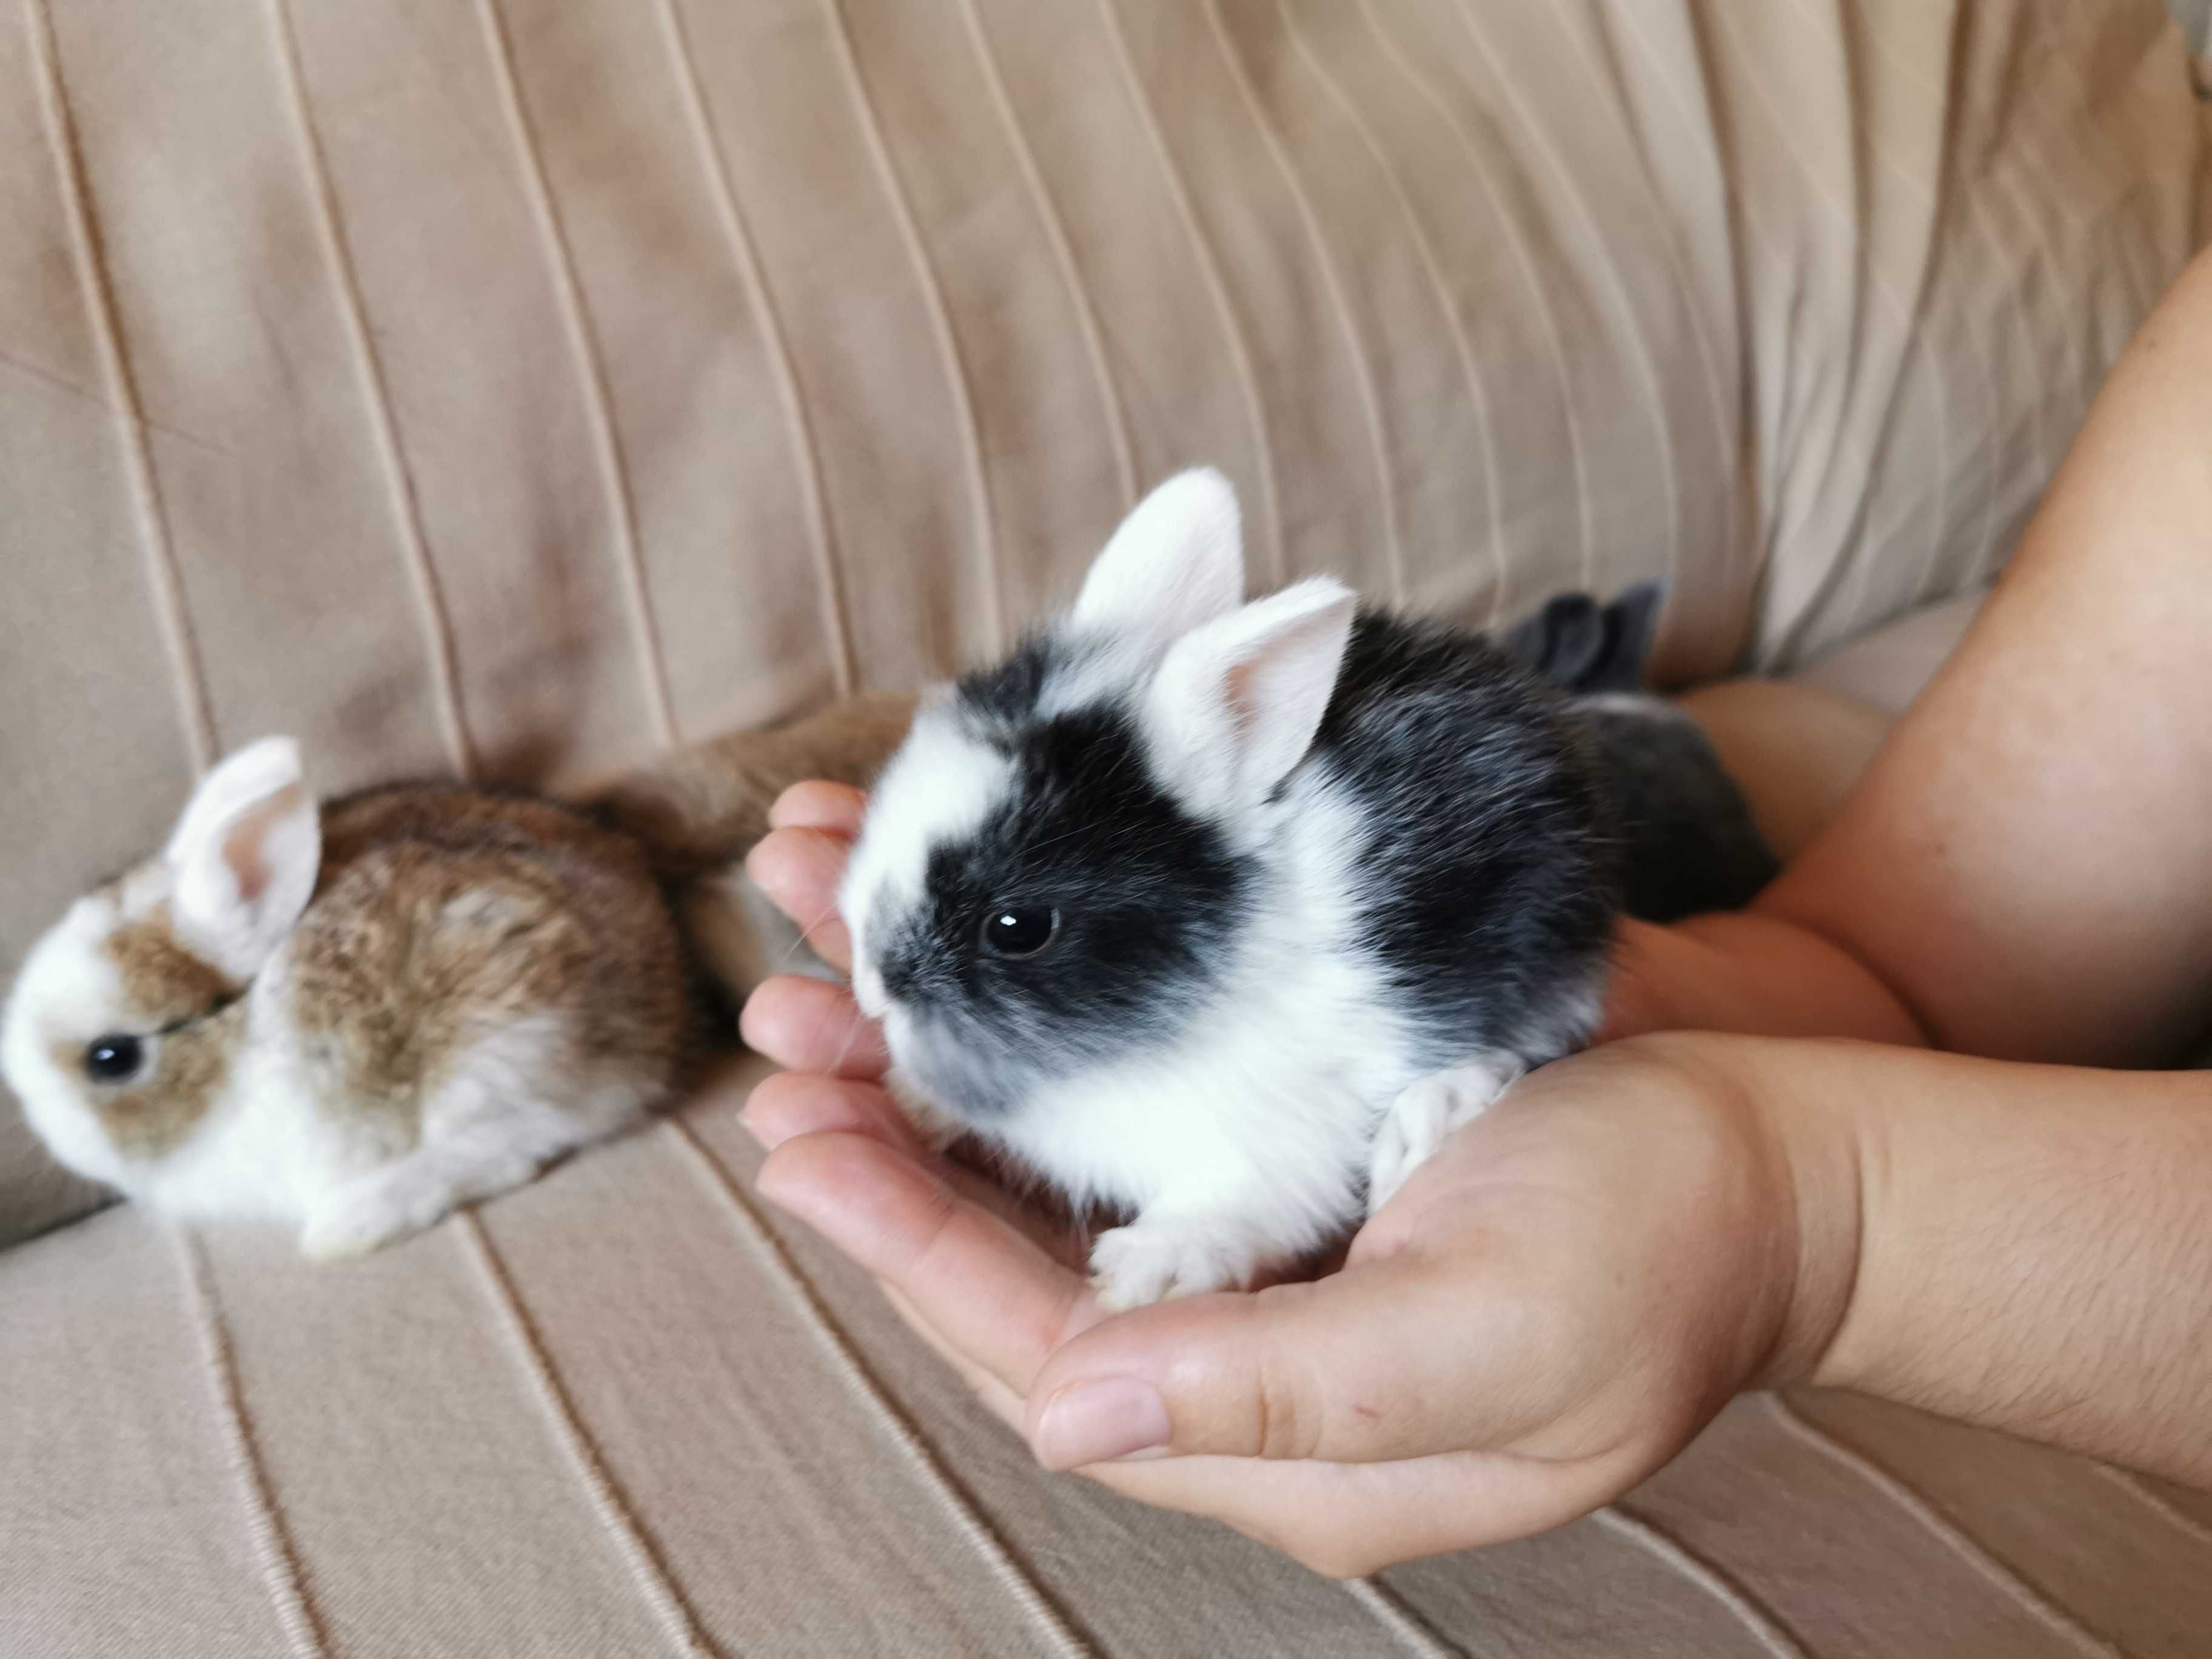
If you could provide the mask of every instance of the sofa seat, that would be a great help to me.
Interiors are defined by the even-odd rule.
[[[252,1230],[179,1231],[123,1206],[0,1255],[0,1653],[54,1659],[179,1655],[485,1659],[510,1655],[1267,1656],[1379,1654],[1985,1656],[2201,1654],[2212,1624],[2212,1499],[1868,1401],[1818,1394],[1738,1401],[1676,1464],[1606,1512],[1543,1537],[1334,1583],[1212,1523],[1141,1508],[1073,1476],[1046,1474],[845,1262],[750,1194],[757,1153],[735,1117],[760,1064],[738,1061],[679,1113],[384,1254],[330,1267],[304,1263],[283,1235]]]
[[[300,735],[322,789],[431,772],[569,788],[680,742],[949,672],[1060,599],[1139,488],[1184,464],[1223,465],[1246,500],[1258,583],[1318,572],[1470,624],[1511,618],[1559,589],[1670,582],[1654,675],[1668,686],[1797,669],[1882,621],[1987,586],[2112,362],[2212,225],[2212,166],[2185,44],[2157,0],[1656,0],[1509,7],[1466,0],[22,0],[0,42],[0,979],[69,898],[159,842],[200,766],[270,730]],[[1848,1398],[1746,1399],[1649,1485],[1594,1518],[1528,1541],[1332,1583],[1219,1528],[1042,1473],[844,1263],[748,1198],[755,1154],[733,1115],[757,1071],[738,1063],[674,1115],[386,1254],[329,1268],[251,1229],[179,1232],[61,1176],[12,1109],[0,1108],[0,1659],[719,1656],[1867,1656],[2202,1655],[2212,1648],[2212,1500]],[[1836,799],[1814,752],[1858,756],[1912,683],[1888,647],[1826,665],[1864,718],[1832,708],[1822,750],[1746,717],[1724,748],[1804,769],[1771,827],[1802,836]]]

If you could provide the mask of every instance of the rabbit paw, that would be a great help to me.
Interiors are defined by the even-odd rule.
[[[432,1224],[444,1213],[446,1206],[425,1214],[420,1206],[397,1202],[385,1191],[362,1193],[349,1191],[320,1207],[307,1222],[301,1235],[301,1248],[304,1255],[317,1261],[332,1261],[363,1255]]]
[[[1102,1306],[1111,1311],[1121,1311],[1172,1297],[1243,1288],[1281,1254],[1275,1242],[1250,1221],[1217,1215],[1145,1218],[1102,1234],[1094,1243],[1090,1259],[1092,1282]]]
[[[337,1188],[308,1218],[300,1239],[303,1254],[318,1261],[362,1255],[435,1224],[471,1193],[460,1187],[447,1172],[419,1155]],[[514,1179],[526,1178],[527,1169],[519,1169]]]
[[[1370,1153],[1368,1182],[1368,1213],[1371,1216],[1396,1193],[1411,1174],[1435,1152],[1447,1135],[1481,1114],[1524,1073],[1526,1066],[1517,1056],[1500,1052],[1476,1061],[1420,1078],[1400,1092],[1378,1127]]]

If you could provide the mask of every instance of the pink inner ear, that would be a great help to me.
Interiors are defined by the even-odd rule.
[[[222,838],[222,859],[234,877],[240,902],[251,907],[264,894],[274,876],[265,855],[267,838],[276,824],[297,805],[301,786],[294,782],[240,817]]]
[[[257,901],[268,884],[269,874],[265,860],[261,857],[261,845],[266,825],[254,822],[257,814],[234,828],[225,838],[223,847],[224,861],[233,873],[240,901],[249,905]]]
[[[1258,716],[1254,695],[1258,672],[1255,660],[1247,659],[1236,663],[1225,675],[1223,683],[1223,698],[1236,729],[1239,733],[1249,731]]]

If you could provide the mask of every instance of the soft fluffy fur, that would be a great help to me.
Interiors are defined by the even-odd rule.
[[[631,1123],[666,1091],[684,1037],[688,1008],[677,933],[651,865],[635,841],[554,803],[449,786],[378,790],[317,806],[304,787],[295,745],[272,738],[236,753],[203,780],[165,852],[76,903],[31,951],[0,1026],[0,1066],[47,1146],[64,1164],[172,1213],[201,1217],[258,1215],[298,1225],[311,1254],[362,1251],[436,1220],[455,1205],[519,1184],[551,1158]],[[144,1057],[131,1076],[104,1082],[88,1073],[88,1046],[118,1034],[137,1039]]]
[[[1547,684],[1568,695],[1597,755],[1605,792],[1621,830],[1625,909],[1643,920],[1664,922],[1705,911],[1740,908],[1777,873],[1779,864],[1702,726],[1674,703],[1637,690],[1656,629],[1666,585],[1653,580],[1632,586],[1602,605],[1585,592],[1561,593],[1499,637]]]
[[[737,731],[658,757],[590,798],[593,816],[639,841],[661,877],[690,946],[718,994],[735,1007],[770,973],[782,969],[833,975],[805,945],[799,929],[761,893],[744,872],[742,859],[768,830],[768,811],[781,791],[803,780],[827,780],[866,787],[907,737],[916,702],[910,694],[866,693],[842,699],[825,708],[777,727]]]
[[[1216,473],[1174,478],[1143,502],[1096,562],[1073,611],[1012,656],[929,702],[878,786],[842,895],[861,1006],[884,1018],[900,1089],[921,1113],[980,1132],[1075,1198],[1135,1212],[1096,1243],[1092,1267],[1110,1304],[1238,1285],[1311,1252],[1387,1196],[1443,1137],[1520,1073],[1579,1044],[1594,1024],[1616,890],[1612,831],[1580,726],[1507,652],[1471,635],[1358,610],[1350,592],[1324,578],[1245,605],[1235,498]],[[981,936],[1003,915],[1030,927],[1049,909],[1059,925],[1042,952],[1017,960],[994,954]]]

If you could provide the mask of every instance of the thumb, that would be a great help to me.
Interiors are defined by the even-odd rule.
[[[1531,1307],[1486,1290],[1480,1265],[1403,1252],[1307,1284],[1174,1301],[1109,1319],[1063,1344],[1041,1370],[1030,1393],[1026,1433],[1045,1467],[1063,1469],[1144,1453],[1359,1462],[1401,1459],[1504,1443],[1548,1419],[1556,1397],[1540,1360],[1532,1364],[1540,1322]]]
[[[786,789],[769,808],[768,821],[772,829],[809,829],[848,838],[857,837],[865,815],[866,798],[864,793],[846,784],[814,779],[795,784]]]

